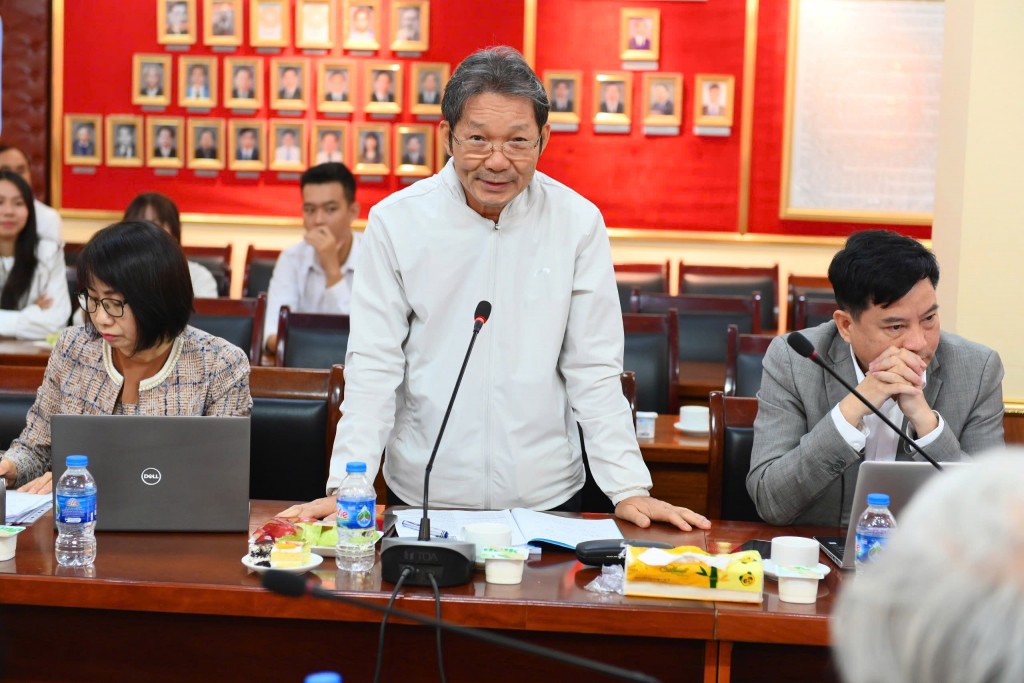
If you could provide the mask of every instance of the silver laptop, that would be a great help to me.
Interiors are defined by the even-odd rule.
[[[88,469],[97,482],[97,529],[103,531],[231,532],[248,530],[249,511],[250,419],[245,417],[176,417],[89,415],[56,415],[51,418],[52,464],[55,498],[57,481],[66,468],[66,456],[76,454],[88,455]]]
[[[844,569],[855,569],[856,537],[856,522],[867,507],[866,496],[871,493],[887,493],[890,498],[889,508],[899,524],[900,516],[909,501],[922,485],[933,476],[942,475],[932,464],[924,462],[900,461],[866,461],[860,465],[850,517],[851,522],[843,546],[841,537],[816,537],[823,549],[836,564]],[[943,471],[965,466],[969,463],[950,463],[942,462]]]

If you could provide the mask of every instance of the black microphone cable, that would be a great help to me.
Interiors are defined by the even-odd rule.
[[[390,596],[389,601],[385,607],[380,626],[375,674],[373,679],[374,683],[378,683],[382,668],[385,632],[386,626],[393,606],[402,585],[407,577],[413,573],[412,567],[406,567],[402,572]]]
[[[435,598],[435,607],[436,623],[435,627],[436,635],[437,657],[441,683],[446,683],[446,678],[444,666],[441,641],[442,637],[441,630],[441,598],[438,585],[432,572],[427,574],[433,590]]]

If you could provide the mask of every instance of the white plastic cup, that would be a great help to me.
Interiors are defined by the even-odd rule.
[[[816,567],[818,563],[819,551],[819,545],[817,541],[811,538],[792,536],[780,536],[772,539],[771,544],[771,559],[776,567],[785,566],[793,566]]]
[[[687,432],[702,433],[708,432],[710,428],[710,421],[709,408],[705,406],[682,406],[679,411],[679,425],[680,429]]]
[[[487,547],[482,550],[485,561],[485,578],[487,583],[511,585],[521,583],[525,561],[528,556],[528,551],[512,548],[499,548]]]
[[[637,438],[649,438],[653,439],[655,437],[657,412],[637,412],[637,417],[636,434]]]
[[[511,542],[511,529],[507,525],[488,522],[479,522],[463,526],[461,540],[475,544],[475,563],[478,568],[484,568],[484,559],[481,554],[482,550],[486,547],[500,547],[509,546]]]
[[[778,594],[781,601],[789,603],[806,604],[811,604],[816,602],[819,579],[813,578],[779,577],[778,584]]]

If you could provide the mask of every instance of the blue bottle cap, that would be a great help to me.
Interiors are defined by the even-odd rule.
[[[88,457],[85,455],[69,455],[66,459],[66,467],[88,467]]]
[[[317,672],[307,675],[305,679],[304,678],[305,683],[342,683],[342,678],[337,672]]]
[[[356,462],[351,462],[347,463],[346,468],[347,473],[366,473],[366,463],[359,461]]]
[[[890,502],[890,498],[888,494],[878,493],[872,493],[867,496],[867,502],[869,506],[888,506]]]

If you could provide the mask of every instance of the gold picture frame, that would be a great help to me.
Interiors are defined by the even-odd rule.
[[[106,165],[112,167],[141,167],[143,163],[142,152],[142,147],[144,143],[144,122],[142,116],[126,114],[113,114],[105,117],[105,151]]]
[[[297,0],[295,8],[295,47],[310,49],[330,49],[334,47],[336,40],[336,7],[335,0]]]
[[[390,8],[390,21],[391,51],[424,53],[429,47],[430,17],[430,0],[392,0]]]
[[[224,107],[232,109],[258,109],[262,106],[263,98],[263,60],[258,58],[248,58],[230,57],[224,59],[224,74],[223,85]],[[249,75],[242,80],[242,71]],[[248,84],[248,90],[242,89]]]
[[[441,116],[441,103],[445,87],[450,76],[450,65],[446,63],[413,62],[411,66],[409,100],[412,114]],[[432,91],[424,86],[431,85],[427,80],[436,81],[436,88]],[[430,97],[431,91],[437,94]]]
[[[695,78],[694,91],[694,126],[733,126],[733,108],[735,97],[735,76],[723,74],[697,74]]]
[[[197,35],[196,0],[157,0],[156,4],[157,24],[157,43],[165,45],[191,45],[196,43]]]
[[[366,51],[376,51],[380,49],[381,14],[379,0],[344,0],[343,15],[343,34],[342,45],[345,50]]]
[[[553,123],[561,123],[578,124],[581,120],[581,95],[582,73],[578,71],[546,71],[544,73],[544,86],[548,94],[550,106],[549,115],[549,121]]]
[[[321,112],[350,113],[354,110],[353,99],[355,76],[355,63],[350,60],[317,60],[317,91],[318,95],[317,110]]]
[[[228,132],[227,136],[228,148],[227,162],[229,170],[240,171],[265,171],[267,152],[266,148],[265,121],[254,119],[230,119],[228,123]],[[252,147],[242,143],[250,139],[251,134]]]
[[[348,164],[350,158],[349,147],[349,139],[350,127],[348,122],[315,122],[311,131],[308,156],[311,166],[331,162],[343,163]]]
[[[254,47],[286,47],[290,45],[291,37],[291,13],[289,0],[249,0],[249,44]]]
[[[242,42],[243,23],[242,0],[204,0],[203,14],[204,36],[203,43],[208,46],[239,46]]]
[[[404,124],[394,126],[393,138],[394,154],[393,166],[395,170],[395,175],[409,177],[426,177],[433,174],[434,149],[434,137],[433,129],[437,127],[426,124]]]
[[[183,56],[178,59],[178,105],[186,107],[196,107],[211,108],[217,105],[217,88],[218,84],[217,61],[215,57],[203,57]],[[200,71],[203,75],[203,81],[198,81],[193,78]]]
[[[269,141],[268,148],[269,166],[270,170],[304,172],[307,168],[306,129],[305,121],[293,119],[271,119],[269,126]]]
[[[644,72],[642,79],[642,93],[645,113],[643,119],[644,125],[661,126],[680,126],[682,121],[683,79],[682,73],[656,72]]]
[[[593,122],[597,124],[627,125],[631,124],[633,74],[629,72],[604,72],[595,74],[593,91],[594,103],[594,113]]]
[[[270,105],[273,110],[304,111],[308,108],[309,87],[308,60],[298,58],[276,58],[270,60]]]
[[[359,123],[353,125],[354,147],[355,164],[352,172],[359,175],[370,175],[375,176],[386,175],[390,174],[390,125],[386,123]],[[375,140],[375,145],[371,146],[369,142],[371,138]]]
[[[64,120],[64,164],[69,165],[98,166],[101,162],[101,152],[103,144],[102,116],[97,114],[66,114]]]
[[[624,61],[658,61],[660,54],[660,13],[659,9],[641,8],[621,8],[620,13],[620,58]]]
[[[187,165],[188,169],[215,170],[222,170],[225,166],[225,124],[222,118],[189,118],[187,122]]]
[[[179,168],[183,167],[182,141],[184,140],[184,118],[175,116],[152,116],[146,118],[146,165],[155,168]],[[169,137],[165,136],[166,131]]]
[[[134,54],[132,60],[132,104],[143,106],[168,106],[171,102],[171,59],[170,55],[152,54]]]
[[[387,114],[399,114],[402,110],[403,89],[402,76],[402,65],[397,62],[366,62],[364,68],[364,80],[366,91],[364,95],[364,111],[368,113]]]

